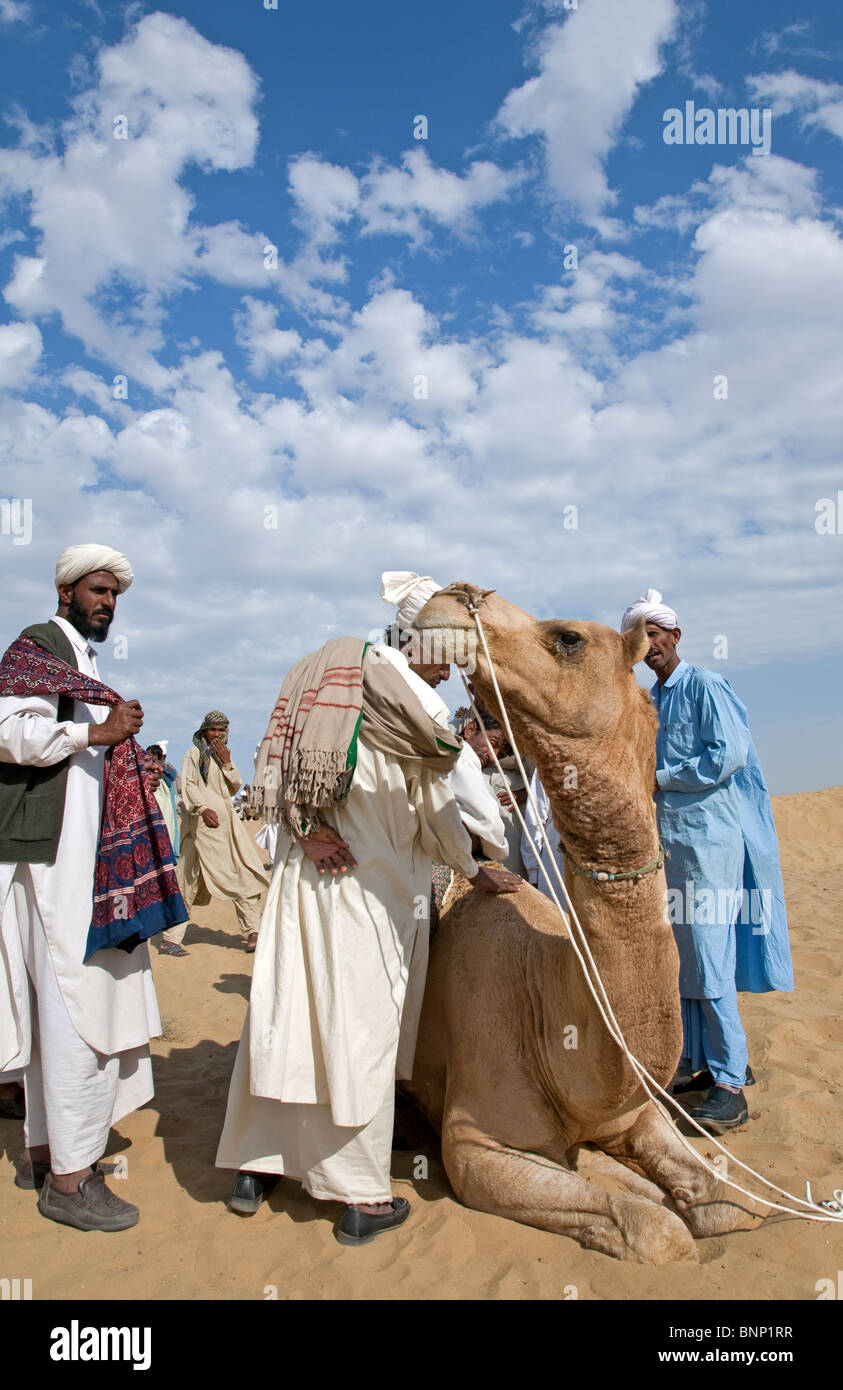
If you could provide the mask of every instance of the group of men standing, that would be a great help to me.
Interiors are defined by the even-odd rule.
[[[182,822],[159,748],[143,770],[133,751],[144,711],[100,683],[91,641],[102,641],[133,574],[125,556],[106,546],[70,546],[56,566],[58,610],[51,622],[27,629],[0,665],[0,1106],[23,1078],[26,1149],[15,1182],[38,1191],[41,1214],[79,1229],[122,1230],[138,1221],[137,1209],[108,1190],[102,1158],[111,1124],[153,1096],[149,1040],[160,1031],[146,940],[163,931],[162,951],[178,955],[190,908],[215,896],[232,898],[247,950],[257,950],[251,999],[236,1060],[217,1165],[238,1171],[230,1207],[243,1215],[255,1212],[280,1175],[298,1179],[313,1197],[344,1203],[335,1233],[342,1244],[359,1245],[404,1222],[410,1206],[392,1195],[389,1178],[395,1079],[410,1075],[426,973],[431,889],[437,871],[462,873],[479,892],[517,893],[521,877],[482,861],[506,861],[512,840],[474,746],[455,735],[436,689],[448,667],[414,659],[408,641],[413,617],[439,587],[431,578],[401,571],[385,575],[381,595],[396,608],[395,642],[334,639],[296,665],[284,682],[258,756],[253,792],[275,840],[271,883],[231,800],[241,781],[227,745],[228,721],[219,709],[206,715],[185,758],[181,780]],[[742,706],[723,679],[679,661],[677,616],[651,591],[625,612],[622,627],[645,615],[660,719],[656,797],[661,837],[669,850],[668,879],[738,889],[762,885],[771,891],[762,930],[747,939],[732,911],[713,923],[677,922],[685,1048],[675,1088],[708,1091],[698,1115],[717,1131],[746,1120],[742,1087],[750,1082],[736,989],[793,988],[770,805]]]

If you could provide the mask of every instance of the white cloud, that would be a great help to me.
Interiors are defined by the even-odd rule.
[[[358,207],[360,196],[357,178],[350,170],[321,159],[311,153],[296,157],[291,163],[289,170],[289,190],[297,205],[299,220],[308,232],[312,241],[319,246],[334,242],[338,237],[340,227],[347,223]]]
[[[66,328],[92,352],[159,388],[165,379],[153,356],[163,343],[160,326],[167,296],[187,286],[195,274],[210,274],[236,284],[259,284],[264,273],[259,237],[250,237],[234,223],[208,229],[192,222],[193,198],[178,182],[188,164],[225,172],[252,162],[259,132],[254,111],[258,85],[242,55],[208,42],[184,20],[157,12],[142,19],[124,42],[99,53],[99,83],[77,98],[75,114],[63,128],[63,153],[44,151],[44,138],[24,129],[21,147],[0,152],[0,195],[31,194],[31,221],[41,237],[37,257],[19,257],[4,296],[19,313],[34,316],[59,313]],[[130,310],[101,312],[103,295],[119,284],[130,302]],[[246,268],[253,253],[256,268],[251,279]]]
[[[0,390],[18,388],[26,384],[35,365],[41,356],[43,344],[41,334],[37,326],[32,323],[13,323],[0,326]]]
[[[273,363],[285,362],[299,354],[303,346],[301,336],[294,330],[277,328],[278,307],[268,302],[247,296],[243,302],[244,308],[235,317],[236,343],[247,352],[250,369],[256,377],[263,378]]]
[[[31,5],[25,0],[0,0],[0,23],[6,23],[27,22],[31,17]]]
[[[477,211],[505,198],[518,187],[524,177],[522,171],[505,171],[489,160],[472,163],[463,177],[433,165],[425,149],[418,148],[405,152],[400,168],[376,161],[368,175],[363,179],[360,212],[365,231],[406,235],[416,244],[422,243],[431,224],[465,232],[472,229]]]
[[[578,207],[587,220],[610,231],[611,225],[602,215],[617,197],[609,188],[605,170],[605,160],[640,89],[661,71],[660,48],[672,36],[677,18],[676,0],[592,0],[572,13],[563,25],[551,25],[541,36],[538,47],[539,74],[507,94],[496,119],[500,128],[513,138],[539,134],[543,142],[549,186],[557,198]]]
[[[768,73],[747,77],[747,85],[757,101],[774,102],[774,116],[784,115],[794,112],[801,115],[803,127],[821,127],[843,140],[843,85],[806,77],[791,69],[773,74]]]

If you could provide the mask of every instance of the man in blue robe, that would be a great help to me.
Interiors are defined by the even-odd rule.
[[[746,1040],[738,1009],[737,991],[793,990],[793,978],[777,839],[767,788],[749,729],[746,709],[722,675],[681,661],[676,648],[682,635],[675,612],[662,603],[659,592],[650,590],[623,613],[621,632],[643,616],[651,646],[644,660],[657,677],[650,693],[659,717],[655,798],[660,836],[668,857],[665,863],[669,906],[680,959],[679,987],[684,1029],[683,1055],[672,1092],[708,1090],[701,1104],[688,1112],[714,1134],[738,1127],[749,1118],[743,1087],[755,1082],[747,1062]]]

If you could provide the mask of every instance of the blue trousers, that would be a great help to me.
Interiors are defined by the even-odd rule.
[[[745,1034],[739,1014],[736,988],[716,999],[681,998],[683,1029],[683,1055],[681,1067],[695,1073],[708,1066],[716,1084],[725,1084],[743,1088],[748,1060]]]

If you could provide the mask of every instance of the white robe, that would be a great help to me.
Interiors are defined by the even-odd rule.
[[[92,911],[93,877],[101,817],[104,747],[87,747],[87,725],[105,720],[109,707],[74,703],[73,721],[56,722],[57,698],[1,697],[0,702],[0,761],[49,767],[70,755],[62,826],[55,864],[0,864],[0,910],[2,914],[2,951],[0,955],[0,1071],[28,1065],[31,1034],[30,992],[23,952],[21,914],[26,914],[26,882],[31,883],[58,987],[74,1031],[91,1049],[108,1056],[148,1045],[149,1037],[160,1034],[160,1021],[146,943],[129,952],[110,947],[97,951],[86,964],[83,960]],[[99,678],[92,650],[71,623],[53,617],[74,646],[80,673]]]
[[[564,878],[564,860],[560,847],[560,838],[552,819],[552,807],[536,770],[531,780],[530,788],[538,810],[540,819],[537,824],[529,797],[523,812],[525,822],[539,853],[538,861],[532,850],[525,834],[521,838],[521,855],[530,883],[551,898],[546,878],[539,868],[539,861],[544,867],[556,894],[564,906],[564,900],[558,879],[552,866],[554,861]]]
[[[335,879],[319,875],[296,842],[281,831],[255,959],[250,1005],[233,1077],[217,1166],[283,1173],[300,1179],[311,1195],[349,1201],[379,1201],[387,1198],[394,1077],[411,1076],[427,966],[431,861],[435,858],[474,878],[477,870],[454,797],[444,777],[429,770],[407,772],[404,764],[369,748],[361,738],[355,775],[348,798],[332,810],[330,821],[349,844],[359,867]]]
[[[463,823],[470,834],[479,837],[485,856],[498,861],[504,860],[509,851],[505,824],[501,806],[484,776],[480,760],[472,748],[465,742],[458,759],[448,778],[459,808]],[[412,671],[405,656],[387,643],[379,643],[372,649],[387,658],[399,672],[419,699],[427,713],[450,731],[448,708],[432,687]]]

